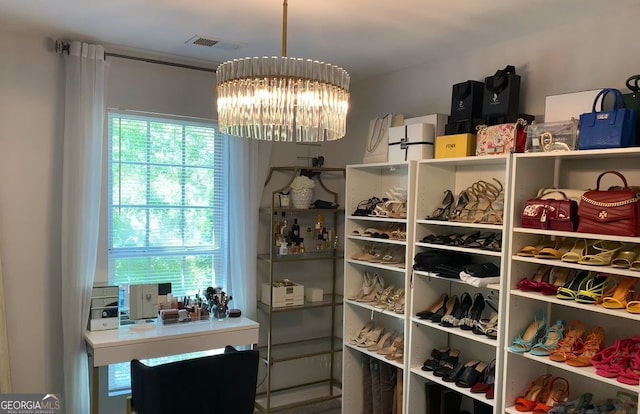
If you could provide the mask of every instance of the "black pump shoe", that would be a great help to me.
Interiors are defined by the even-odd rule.
[[[429,216],[425,219],[430,220],[449,220],[452,204],[453,206],[454,198],[453,194],[450,190],[446,190],[444,194],[445,194],[441,206],[435,209],[431,216]]]

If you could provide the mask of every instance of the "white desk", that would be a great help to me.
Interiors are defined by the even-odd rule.
[[[89,354],[92,358],[93,374],[92,407],[92,414],[98,414],[99,404],[98,368],[110,364],[128,362],[133,359],[146,359],[222,348],[227,345],[237,346],[244,345],[253,345],[258,343],[259,327],[258,323],[249,319],[243,317],[239,318],[228,318],[223,321],[212,320],[181,323],[166,325],[159,324],[151,329],[132,329],[133,325],[123,326],[118,329],[101,331],[85,331],[85,339]]]

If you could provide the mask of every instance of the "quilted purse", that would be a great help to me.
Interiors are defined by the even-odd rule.
[[[637,192],[629,187],[624,175],[616,171],[606,171],[598,176],[596,189],[583,194],[578,210],[579,219],[578,232],[637,237],[640,233],[640,204]],[[600,182],[602,177],[607,174],[614,174],[622,179],[624,186],[619,190],[600,190]]]
[[[478,127],[476,151],[476,156],[493,155],[500,155],[512,152],[524,152],[527,140],[526,129],[527,122],[523,119],[519,118],[515,123],[500,124],[492,126],[482,125]]]
[[[570,199],[563,193],[559,191],[553,190],[542,194],[536,198],[532,199],[526,201],[521,216],[521,225],[526,228],[543,229],[572,232],[575,231],[578,224],[578,203],[574,200]],[[549,198],[550,193],[558,193],[562,198],[557,199]]]

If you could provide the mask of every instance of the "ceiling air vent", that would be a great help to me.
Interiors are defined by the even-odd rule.
[[[207,37],[199,35],[195,35],[189,39],[184,43],[191,44],[200,46],[211,47],[216,47],[214,48],[229,51],[239,49],[247,44],[244,43],[236,42],[232,42],[219,39],[214,39],[211,37]]]

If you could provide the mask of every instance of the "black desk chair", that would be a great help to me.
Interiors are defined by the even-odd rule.
[[[131,360],[131,382],[132,394],[127,403],[127,412],[142,414],[174,414],[183,412],[221,414],[252,414],[254,410],[259,359],[259,354],[257,350],[236,351],[233,347],[227,346],[224,354],[210,356],[164,364],[152,367],[145,365],[138,360]]]

